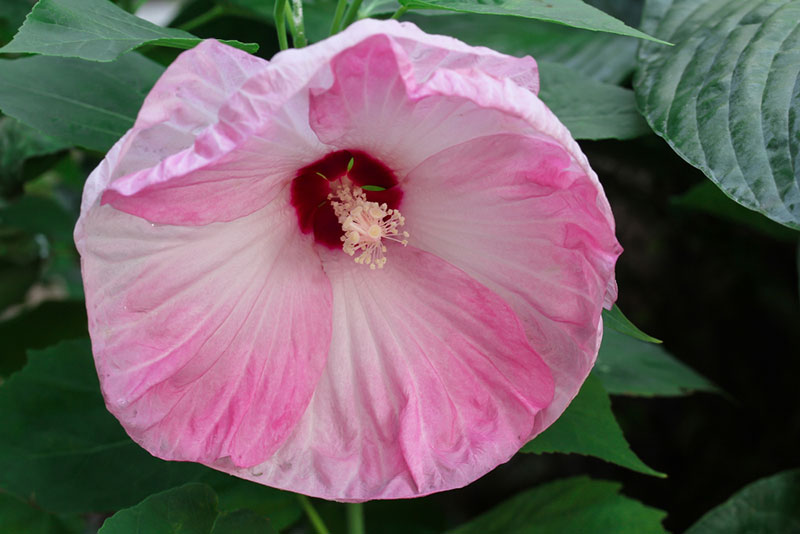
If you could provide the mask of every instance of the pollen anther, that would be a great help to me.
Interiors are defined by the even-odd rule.
[[[366,195],[361,188],[343,182],[336,192],[328,195],[329,199],[343,231],[342,239],[344,252],[352,256],[360,252],[353,260],[359,264],[369,265],[370,269],[383,268],[387,260],[385,254],[387,249],[383,242],[384,239],[397,242],[405,246],[408,242],[409,233],[398,229],[404,225],[405,220],[398,210],[388,208],[386,203],[380,204],[366,200]]]

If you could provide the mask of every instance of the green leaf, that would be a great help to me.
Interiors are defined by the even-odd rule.
[[[249,510],[240,510],[228,513],[221,513],[218,509],[218,498],[212,488],[204,484],[191,483],[152,495],[136,505],[118,512],[105,521],[98,534],[277,534],[268,520]]]
[[[0,492],[0,526],[6,534],[68,534],[72,532],[57,517],[42,510],[36,508],[16,497]]]
[[[374,17],[377,15],[390,15],[396,12],[400,8],[400,4],[398,0],[365,0],[360,7],[358,14],[359,18],[365,18]]]
[[[796,83],[800,71],[800,1],[794,0],[648,0],[642,27],[662,38],[678,43],[673,48],[643,42],[638,55],[639,66],[634,83],[639,107],[652,127],[684,159],[701,170],[730,197],[741,204],[789,227],[800,229],[800,87]]]
[[[49,136],[104,153],[131,127],[145,97],[163,71],[163,67],[136,53],[128,53],[113,63],[100,63],[74,59],[37,56],[11,60],[0,60],[0,110]]]
[[[182,30],[160,27],[127,12],[107,0],[39,0],[12,41],[0,49],[0,53],[33,53],[53,56],[78,58],[97,61],[113,61],[125,53],[146,44],[185,49],[194,47],[202,40]],[[246,44],[235,41],[221,41],[251,53],[258,51],[258,44]]]
[[[29,289],[39,278],[44,254],[43,244],[30,234],[18,229],[0,225],[0,313],[4,312],[8,307],[19,303],[23,301]]]
[[[449,35],[476,46],[485,46],[510,55],[519,56],[531,55],[537,60],[561,64],[596,80],[608,83],[617,84],[627,79],[634,69],[638,41],[624,36],[578,29],[562,25],[516,17],[489,17],[471,14],[454,14],[446,16],[428,16],[414,13],[405,17],[427,32]]]
[[[687,530],[685,534],[743,534],[796,533],[800,532],[800,470],[790,470],[752,483],[734,495],[725,503],[713,509],[701,518],[697,523]]]
[[[594,375],[589,375],[579,393],[559,419],[533,440],[521,448],[522,453],[574,453],[591,456],[646,474],[656,476],[664,476],[663,474],[650,468],[640,460],[630,448],[612,412],[610,398],[599,380]]]
[[[683,363],[673,357],[660,346],[644,342],[606,327],[595,367],[592,372],[601,382],[609,394],[644,396],[675,396],[684,395],[697,391],[720,392],[713,384]]]
[[[81,300],[43,302],[32,310],[27,310],[11,318],[0,321],[0,337],[3,341],[3,349],[0,355],[0,377],[6,377],[22,368],[26,361],[26,352],[30,349],[41,349],[64,340],[81,338],[88,336],[85,303]]]
[[[643,39],[659,41],[640,31],[630,27],[600,10],[587,4],[580,0],[562,0],[550,3],[527,0],[493,0],[489,2],[485,0],[400,0],[401,4],[411,9],[439,9],[467,13],[506,15],[549,21],[574,27],[635,37]]]
[[[775,239],[786,241],[794,241],[800,236],[796,231],[775,222],[761,214],[743,207],[726,195],[711,181],[705,180],[694,186],[681,196],[671,199],[671,203],[677,206],[710,214],[724,220],[743,225],[756,230]]]
[[[156,459],[129,439],[115,418],[107,412],[98,385],[88,340],[64,342],[40,352],[30,352],[27,367],[12,375],[0,388],[0,418],[3,422],[3,430],[0,434],[0,487],[22,498],[34,498],[37,504],[47,510],[58,513],[78,513],[119,509],[134,504],[150,494],[190,481],[204,479],[210,475],[221,476],[200,465],[183,462],[167,462]]]
[[[282,530],[297,522],[301,518],[303,511],[295,494],[265,486],[230,476],[220,476],[206,479],[215,489],[219,498],[220,509],[229,511],[245,508],[253,511],[262,516],[269,518],[271,525],[278,530]]]
[[[105,521],[98,534],[209,534],[218,515],[217,506],[217,498],[213,490],[207,485],[193,483],[152,495],[135,506],[120,511]]]
[[[24,21],[25,17],[30,11],[36,0],[0,0],[0,44],[4,44],[11,39],[16,30],[21,26]]]
[[[24,180],[23,169],[25,161],[31,158],[55,153],[67,147],[69,143],[45,135],[37,130],[10,117],[0,117],[0,196],[7,197],[21,192]]]
[[[642,331],[631,322],[622,312],[615,303],[610,310],[603,309],[602,314],[604,327],[613,329],[621,333],[646,342],[660,344],[662,341],[647,334]]]
[[[576,139],[630,139],[650,133],[650,128],[636,109],[634,93],[630,90],[596,81],[566,67],[553,63],[539,61],[540,83],[540,97],[565,125]]]
[[[667,534],[661,523],[666,514],[659,510],[651,508],[620,494],[621,483],[591,479],[587,477],[576,477],[548,483],[516,495],[475,519],[446,534],[556,534],[579,533],[650,534]]]
[[[270,521],[250,510],[237,510],[237,511],[220,515],[216,521],[210,534],[277,534],[278,531],[273,527]]]

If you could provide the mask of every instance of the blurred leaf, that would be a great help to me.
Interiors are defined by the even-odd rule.
[[[403,18],[413,22],[427,32],[453,36],[475,46],[485,46],[515,56],[531,55],[538,61],[546,61],[568,67],[598,81],[615,84],[622,82],[633,72],[638,41],[624,36],[578,29],[562,25],[515,17],[485,16],[470,14],[454,14],[446,16],[429,16],[413,13]]]
[[[596,457],[638,472],[654,476],[664,476],[663,474],[650,468],[640,460],[630,448],[612,412],[610,399],[599,379],[590,374],[587,378],[578,394],[560,417],[548,428],[520,450],[525,453],[574,453]]]
[[[22,302],[30,288],[38,279],[44,254],[42,243],[38,241],[31,234],[17,229],[4,226],[0,226],[0,313],[12,305]]]
[[[0,434],[0,487],[20,497],[33,500],[44,509],[59,513],[78,513],[119,509],[134,504],[152,493],[213,474],[209,469],[197,464],[182,462],[167,462],[154,458],[130,439],[112,415],[107,412],[98,386],[88,340],[63,342],[46,350],[28,353],[29,361],[25,368],[11,376],[0,388],[0,418],[3,422],[3,430]]]
[[[800,470],[790,470],[752,483],[734,495],[726,502],[710,511],[688,530],[684,534],[770,534],[774,533],[789,534],[800,534]]]
[[[52,56],[71,57],[97,61],[113,61],[125,53],[145,44],[164,46],[185,49],[194,47],[202,40],[182,30],[160,27],[127,12],[107,0],[39,0],[13,40],[7,45],[0,49],[0,53],[34,53]],[[258,51],[258,45],[241,43],[237,41],[222,41],[227,44],[251,53]]]
[[[396,12],[401,7],[399,0],[365,0],[362,4],[359,10],[359,18],[364,18],[373,17],[377,15],[390,15]]]
[[[267,520],[263,517],[249,510],[239,510],[232,512],[223,514],[218,517],[210,534],[277,534],[278,532],[271,522]]]
[[[411,9],[440,9],[466,13],[506,15],[543,20],[595,31],[600,31],[658,41],[646,34],[627,25],[602,11],[584,3],[580,0],[561,0],[551,3],[526,0],[493,0],[489,3],[485,0],[400,0],[400,3]]]
[[[272,526],[278,530],[282,530],[297,522],[303,514],[302,509],[295,494],[269,487],[230,476],[220,476],[209,479],[218,495],[220,510],[236,510],[244,508],[251,510],[269,519]],[[240,532],[248,532],[244,530]]]
[[[672,199],[672,203],[678,206],[711,214],[721,219],[747,226],[773,238],[785,241],[793,241],[799,237],[798,232],[777,223],[759,213],[746,208],[736,202],[721,191],[714,183],[706,180],[694,186],[681,196]]]
[[[647,342],[660,344],[662,341],[647,334],[642,331],[629,320],[615,303],[610,310],[603,309],[602,313],[604,328],[610,328],[628,336]]]
[[[666,514],[620,494],[621,484],[602,480],[594,480],[587,477],[575,477],[545,484],[519,494],[504,502],[473,520],[446,534],[566,534],[570,533],[657,534],[667,534],[661,523]]]
[[[540,83],[540,97],[564,124],[575,139],[630,139],[651,133],[649,127],[637,110],[634,95],[630,90],[596,81],[566,67],[553,63],[539,61]]]
[[[0,60],[0,110],[48,135],[88,148],[104,152],[131,127],[146,95],[162,72],[164,68],[136,53],[128,53],[111,63],[100,63],[74,59],[37,56],[11,60]]]
[[[41,349],[64,340],[80,338],[88,336],[85,303],[81,301],[49,301],[6,320],[0,321],[0,337],[3,341],[3,349],[0,358],[0,377],[6,377],[22,368],[25,363],[27,349]]]
[[[97,534],[276,534],[268,520],[251,511],[245,510],[221,514],[218,510],[218,499],[212,488],[204,484],[191,483],[150,496],[135,506],[119,511],[105,521]]]
[[[16,497],[0,492],[0,527],[4,534],[68,534],[72,531],[55,516],[32,506]]]
[[[701,170],[728,195],[741,204],[789,227],[800,229],[800,87],[796,82],[800,73],[800,3],[796,0],[648,0],[644,13],[643,29],[678,44],[672,48],[644,42],[639,51],[639,67],[634,83],[639,106],[651,126],[684,159]]]
[[[0,208],[0,224],[24,231],[39,242],[44,269],[40,281],[47,285],[57,284],[62,297],[70,296],[80,299],[83,295],[78,254],[73,241],[72,233],[77,217],[77,213],[71,213],[53,198],[41,196],[37,194],[27,194]]]
[[[641,396],[675,396],[684,395],[697,391],[720,392],[713,384],[683,363],[672,356],[660,346],[640,341],[606,327],[593,373],[602,383],[608,393],[613,394]]]
[[[23,182],[23,165],[27,159],[35,157],[54,153],[68,147],[68,143],[45,135],[37,130],[10,117],[0,117],[0,196],[5,197],[21,193]]]

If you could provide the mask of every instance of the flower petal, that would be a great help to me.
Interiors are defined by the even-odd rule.
[[[197,227],[158,226],[105,205],[91,209],[85,217],[86,236],[79,240],[94,356],[107,406],[134,439],[154,455],[166,459],[212,462],[224,457],[237,466],[250,466],[264,461],[285,440],[305,410],[325,363],[331,332],[331,290],[309,238],[300,235],[286,198],[235,222]]]
[[[466,485],[508,459],[525,443],[533,427],[535,415],[551,401],[553,385],[549,370],[528,343],[515,315],[502,300],[459,270],[432,255],[413,248],[390,243],[387,266],[381,270],[367,270],[340,251],[325,251],[324,263],[334,291],[333,334],[328,363],[307,412],[288,441],[269,461],[248,471],[221,465],[214,466],[262,483],[325,498],[355,501],[377,498],[412,497]]]
[[[411,243],[452,263],[505,299],[519,316],[534,347],[554,373],[556,390],[554,402],[537,418],[537,434],[557,418],[577,392],[596,359],[601,330],[599,324],[607,287],[613,285],[615,263],[621,249],[614,235],[614,228],[605,196],[595,181],[557,139],[541,134],[535,137],[506,134],[474,139],[433,156],[411,172],[403,183],[405,196],[403,210]],[[540,104],[541,122],[556,119]]]

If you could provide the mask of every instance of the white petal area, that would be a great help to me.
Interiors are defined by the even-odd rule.
[[[108,206],[94,207],[85,217],[86,238],[79,241],[94,357],[107,406],[134,440],[160,459],[211,462],[224,458],[238,466],[252,466],[270,456],[291,432],[307,406],[326,361],[331,332],[331,288],[309,238],[300,233],[286,194],[262,210],[232,222],[195,227],[156,225]]]
[[[534,137],[506,134],[478,138],[436,154],[411,172],[404,183],[403,211],[410,243],[455,265],[505,299],[523,323],[530,343],[552,370],[556,386],[555,401],[537,416],[537,434],[555,420],[577,393],[596,358],[601,332],[601,312],[609,286],[613,286],[615,261],[621,252],[602,190],[566,148],[548,135]]]
[[[261,483],[324,498],[348,501],[419,496],[466,485],[503,462],[507,461],[530,436],[536,414],[551,401],[553,384],[549,371],[528,343],[517,318],[502,300],[459,270],[436,257],[413,248],[389,244],[385,269],[371,271],[340,251],[328,251],[323,260],[334,292],[333,335],[327,365],[307,412],[286,444],[268,462],[248,470],[237,470],[223,464],[213,466]]]

